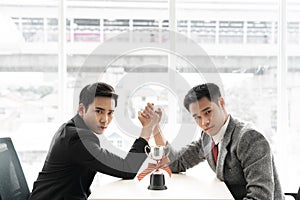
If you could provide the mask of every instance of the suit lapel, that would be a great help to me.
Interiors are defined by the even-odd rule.
[[[231,116],[230,115],[230,120],[228,126],[224,135],[224,136],[223,140],[221,144],[221,148],[219,152],[220,152],[218,156],[218,162],[216,170],[216,174],[219,179],[223,181],[224,181],[223,172],[225,160],[226,157],[228,152],[227,150],[227,146],[228,146],[231,140],[231,137],[236,125],[235,124],[235,123]],[[211,152],[211,156],[212,158],[212,154]]]

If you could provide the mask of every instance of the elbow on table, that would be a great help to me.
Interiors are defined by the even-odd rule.
[[[124,180],[129,180],[134,179],[137,174],[138,173],[125,173],[123,177],[121,178]]]

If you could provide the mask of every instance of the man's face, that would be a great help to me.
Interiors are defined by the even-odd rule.
[[[83,111],[81,112],[79,111],[80,116],[84,119],[83,120],[89,129],[93,131],[98,134],[102,134],[107,127],[113,118],[114,111],[115,107],[115,101],[113,98],[105,97],[95,97],[94,102],[90,104],[88,108],[84,108],[84,106],[83,105],[79,105],[79,109],[80,111],[80,106],[83,106]]]
[[[227,118],[227,114],[225,110],[225,105],[224,100],[223,98],[219,98],[218,103],[218,105],[214,102],[208,100],[208,98],[204,97],[195,102],[194,102],[189,105],[189,110],[198,125],[202,128],[204,132],[211,136],[213,136],[218,133],[218,132],[224,124]]]

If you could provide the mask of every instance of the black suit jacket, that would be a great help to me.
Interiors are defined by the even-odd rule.
[[[129,152],[125,158],[122,158],[102,148],[101,148],[99,140],[95,134],[89,130],[79,115],[77,115],[65,124],[61,126],[54,136],[45,162],[43,168],[33,186],[33,190],[29,199],[32,200],[42,200],[46,199],[57,200],[86,200],[90,194],[90,186],[97,171],[105,174],[126,179],[130,179],[134,178],[140,167],[146,158],[144,151],[144,147],[148,144],[147,141],[142,138],[136,139]]]

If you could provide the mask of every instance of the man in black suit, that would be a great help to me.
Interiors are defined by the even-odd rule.
[[[42,200],[46,199],[57,200],[86,200],[90,194],[90,187],[97,171],[98,172],[125,179],[133,179],[146,158],[144,148],[148,143],[153,127],[157,125],[159,117],[156,113],[152,112],[151,120],[143,118],[139,111],[139,119],[143,126],[140,136],[133,144],[128,154],[124,159],[102,148],[96,134],[102,134],[105,130],[113,118],[114,109],[117,105],[117,100],[118,96],[115,92],[113,87],[105,83],[98,82],[84,87],[80,94],[79,100],[78,113],[69,121],[60,127],[54,136],[45,162],[43,168],[33,186],[33,190],[29,199],[32,200]]]

